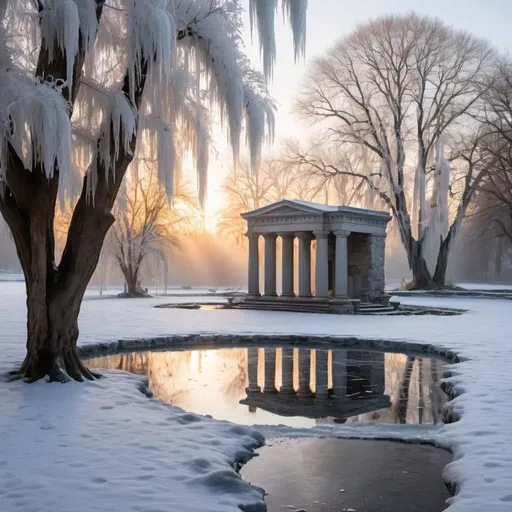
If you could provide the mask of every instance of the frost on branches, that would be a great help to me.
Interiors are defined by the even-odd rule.
[[[238,0],[0,0],[0,210],[13,233],[27,285],[28,303],[28,352],[19,374],[33,380],[49,375],[53,381],[95,377],[79,362],[75,349],[78,335],[77,320],[83,294],[98,261],[102,243],[114,219],[111,212],[126,171],[133,159],[157,148],[159,178],[170,198],[173,192],[174,172],[181,160],[178,153],[191,149],[198,170],[200,199],[205,198],[211,127],[210,111],[217,112],[228,134],[235,159],[239,154],[242,131],[245,124],[253,170],[257,169],[261,147],[266,137],[273,137],[274,108],[264,82],[271,74],[275,55],[274,20],[264,5],[270,3],[274,12],[277,2],[251,1],[251,14],[256,17],[264,54],[266,77],[253,70],[244,54],[240,32],[241,8]],[[61,262],[55,263],[53,223],[57,198],[75,205]],[[283,11],[293,30],[296,56],[304,51],[306,1],[282,1]],[[177,140],[176,133],[185,134],[185,140]]]

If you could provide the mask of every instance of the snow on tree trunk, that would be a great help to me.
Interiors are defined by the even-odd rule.
[[[448,209],[450,178],[450,165],[445,156],[444,144],[442,134],[435,140],[435,160],[433,186],[427,228],[425,232],[425,252],[429,268],[434,272],[442,247],[442,242],[447,236],[449,229],[449,213]]]

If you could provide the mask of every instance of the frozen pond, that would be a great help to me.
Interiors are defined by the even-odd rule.
[[[286,425],[294,427],[311,427],[319,424],[369,422],[421,424],[442,424],[442,407],[448,398],[439,386],[446,360],[436,357],[347,348],[323,348],[294,347],[269,345],[261,347],[197,350],[184,350],[125,353],[87,360],[87,365],[94,368],[119,369],[146,376],[155,397],[191,412],[246,425]]]
[[[443,468],[453,460],[449,452],[430,446],[399,443],[387,441],[307,438],[295,439],[272,439],[269,444],[258,451],[259,455],[242,468],[241,472],[244,479],[254,485],[265,489],[268,512],[296,511],[321,512],[340,512],[344,511],[365,512],[440,512],[446,508],[445,501],[450,496],[442,477]]]

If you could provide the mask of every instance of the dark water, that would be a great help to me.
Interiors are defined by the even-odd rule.
[[[306,438],[308,439],[275,439],[258,451],[259,455],[241,469],[242,476],[252,484],[265,489],[268,512],[294,511],[321,512],[340,512],[350,510],[358,512],[440,512],[446,508],[445,500],[450,497],[442,477],[443,468],[453,459],[449,452],[429,446],[381,441]]]
[[[428,424],[442,423],[441,412],[447,397],[439,387],[445,361],[441,359],[396,353],[347,349],[320,350],[307,348],[276,347],[260,347],[205,350],[130,353],[92,359],[86,363],[93,368],[120,369],[147,376],[155,397],[189,411],[241,424],[286,425],[296,427],[310,427],[318,424],[368,422]]]

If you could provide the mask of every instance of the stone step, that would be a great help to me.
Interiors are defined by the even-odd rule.
[[[259,304],[251,303],[253,304],[244,304],[242,303],[236,306],[241,309],[269,309],[284,310],[295,311],[299,310],[318,311],[329,311],[329,305],[316,306],[308,305],[295,305],[273,304],[267,304],[263,303]]]
[[[304,312],[329,313],[329,303],[301,302],[292,302],[288,303],[273,301],[265,301],[259,300],[257,301],[247,301],[239,303],[235,307],[239,309],[254,310],[272,310],[277,311],[300,312]]]
[[[375,306],[377,307],[372,307],[360,308],[360,314],[364,315],[367,314],[383,314],[390,313],[396,311],[392,306]]]
[[[266,299],[259,299],[245,300],[233,306],[238,309],[253,310],[284,311],[289,312],[322,313],[336,313],[333,309],[334,305],[327,302],[317,301],[313,301],[309,299],[303,299],[297,298],[290,300]],[[359,313],[368,315],[373,314],[387,314],[397,310],[392,306],[386,306],[375,303],[361,303],[359,306]]]

